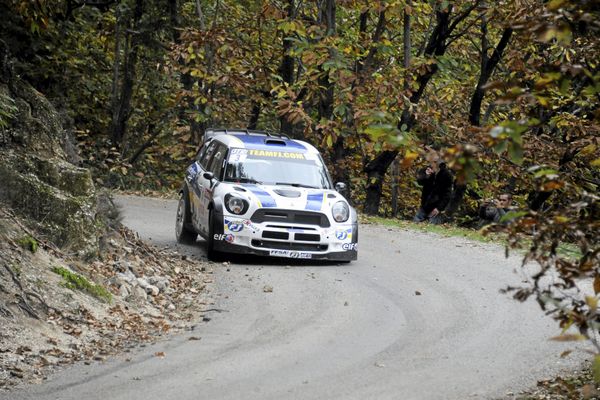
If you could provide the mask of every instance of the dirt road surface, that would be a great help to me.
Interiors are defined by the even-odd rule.
[[[519,257],[504,258],[503,247],[376,225],[362,225],[360,229],[359,260],[350,264],[304,263],[239,256],[229,265],[215,266],[216,289],[214,310],[209,321],[200,321],[194,330],[103,363],[75,366],[58,373],[42,385],[26,387],[0,397],[6,399],[323,399],[436,399],[497,398],[534,385],[536,381],[576,365],[583,357],[581,351],[561,360],[560,353],[571,346],[546,340],[559,333],[554,323],[542,313],[536,303],[521,304],[500,293],[499,289],[522,280]],[[156,245],[175,247],[174,228],[176,201],[131,197],[119,197],[125,216],[125,224]],[[205,257],[204,244],[200,239],[194,246],[178,246],[180,251],[194,257]]]

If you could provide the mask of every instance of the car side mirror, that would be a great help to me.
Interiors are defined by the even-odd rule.
[[[213,172],[205,172],[204,171],[203,176],[205,179],[209,180],[210,188],[211,190],[213,187],[216,183],[215,179],[214,174]]]
[[[345,192],[347,190],[347,186],[345,183],[341,182],[337,182],[335,185],[335,190],[341,193]]]

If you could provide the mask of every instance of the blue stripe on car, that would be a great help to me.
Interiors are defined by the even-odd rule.
[[[321,210],[323,201],[325,194],[323,193],[309,193],[307,196],[307,203],[305,207],[306,210],[319,211]]]
[[[303,151],[307,150],[305,146],[292,140],[276,137],[272,137],[261,135],[235,135],[236,138],[240,140],[245,144],[247,149],[271,149],[274,147],[284,147],[284,146],[275,144],[266,144],[265,141],[271,139],[281,140],[285,143],[285,148],[298,149]]]
[[[244,184],[243,186],[251,191],[258,199],[260,203],[260,207],[277,207],[275,200],[269,193],[261,189],[254,185],[250,184]]]

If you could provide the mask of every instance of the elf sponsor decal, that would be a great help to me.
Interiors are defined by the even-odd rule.
[[[214,236],[214,240],[220,241],[224,241],[228,243],[233,243],[235,239],[235,236],[230,234],[215,234]]]
[[[248,150],[248,154],[252,156],[259,157],[283,158],[286,159],[298,159],[302,160],[306,159],[304,153],[291,152],[287,152],[267,150]]]
[[[348,228],[350,229],[342,230],[336,230],[335,235],[336,239],[342,241],[353,238],[352,237],[352,228]]]
[[[348,251],[352,250],[357,251],[358,249],[358,243],[346,243],[342,244],[342,249]]]
[[[312,254],[310,253],[301,252],[289,250],[270,250],[269,254],[271,256],[284,257],[291,258],[304,259],[308,259],[312,258]]]

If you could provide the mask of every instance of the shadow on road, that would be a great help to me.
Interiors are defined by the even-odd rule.
[[[296,259],[292,258],[272,257],[268,257],[245,254],[230,254],[222,253],[216,263],[228,262],[232,264],[255,266],[280,266],[307,267],[324,266],[328,267],[333,266],[349,266],[353,264],[340,261],[316,260]],[[185,245],[177,244],[176,248],[183,251],[190,256],[199,258],[203,260],[207,260],[206,242],[200,239],[191,245]]]

